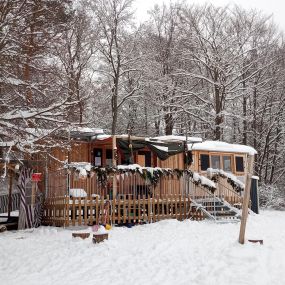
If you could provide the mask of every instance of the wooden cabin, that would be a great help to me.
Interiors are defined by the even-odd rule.
[[[101,129],[93,129],[86,128],[71,131],[67,140],[59,139],[63,143],[62,147],[55,146],[48,154],[32,156],[28,164],[33,171],[43,173],[43,180],[37,184],[37,189],[45,194],[44,211],[44,224],[52,225],[87,224],[95,219],[97,224],[104,215],[105,207],[109,209],[114,223],[123,223],[127,220],[140,222],[145,221],[149,222],[166,218],[184,218],[195,217],[199,219],[206,216],[216,219],[217,207],[222,205],[223,209],[228,209],[221,215],[236,216],[232,206],[240,205],[242,201],[241,190],[246,172],[247,160],[248,155],[256,152],[251,147],[210,141],[202,142],[201,138],[177,136],[168,136],[148,138],[123,135],[113,137],[105,134]],[[37,157],[42,155],[42,161]],[[212,169],[218,169],[218,173]]]
[[[163,161],[159,161],[159,166],[165,168],[174,168],[178,165],[182,167],[184,161],[184,167],[186,167],[192,171],[210,179],[215,180],[217,188],[215,194],[219,197],[234,205],[241,205],[245,180],[248,169],[247,168],[248,155],[252,155],[256,154],[256,150],[250,146],[235,144],[231,144],[219,141],[209,141],[199,142],[197,138],[191,138],[189,142],[187,139],[187,159],[185,153],[180,153]],[[179,139],[175,136],[165,136],[155,138],[161,141],[168,141],[172,139]],[[203,191],[198,191],[195,196],[203,196]],[[186,137],[181,137],[182,141],[186,141]],[[215,179],[212,175],[216,175]]]
[[[247,156],[250,154],[256,154],[256,150],[249,146],[236,144],[231,144],[219,141],[205,141],[203,142],[197,138],[190,138],[187,143],[188,156],[188,162],[187,167],[193,171],[206,176],[208,168],[217,169],[222,169],[224,172],[234,174],[240,181],[244,182],[246,172]],[[157,162],[159,166],[165,168],[183,168],[185,163],[185,153],[181,153],[162,161]],[[162,141],[178,140],[179,136],[162,136],[155,139]],[[186,140],[186,137],[181,137],[182,142]]]
[[[66,194],[66,188],[77,189],[85,189],[89,196],[97,194],[105,196],[110,193],[109,189],[103,189],[96,176],[86,180],[79,179],[73,172],[68,182],[66,175],[66,167],[74,167],[75,163],[79,168],[80,162],[82,166],[87,163],[95,167],[102,168],[109,168],[114,165],[126,165],[135,164],[144,167],[160,167],[162,161],[172,156],[176,153],[184,153],[184,142],[178,140],[169,142],[156,141],[143,138],[125,135],[117,136],[115,145],[114,145],[112,136],[104,134],[102,130],[83,129],[79,131],[71,132],[70,137],[70,149],[57,147],[52,150],[48,164],[48,183],[47,190],[48,196],[61,195]],[[133,177],[125,175],[123,181],[119,181],[117,188],[120,194],[131,194],[134,189],[147,189],[146,182],[141,179],[139,175],[134,174]],[[177,156],[176,168],[183,169],[183,162],[179,156]],[[166,184],[160,187],[159,193],[167,193]],[[171,193],[178,193],[180,188],[172,187]],[[134,187],[130,184],[136,183]],[[107,185],[109,188],[114,186]]]
[[[126,135],[116,136],[115,146],[110,135],[104,134],[102,130],[83,129],[85,131],[79,131],[71,132],[70,137],[70,149],[54,148],[51,154],[52,159],[48,162],[49,168],[49,175],[48,191],[49,195],[61,195],[65,194],[67,188],[74,188],[85,189],[88,195],[96,194],[105,195],[111,191],[101,189],[96,177],[88,180],[82,180],[74,175],[68,180],[66,178],[66,165],[72,163],[83,164],[90,163],[90,165],[101,168],[112,167],[112,165],[129,165],[136,164],[142,167],[148,167],[170,169],[190,170],[206,177],[209,177],[209,169],[216,169],[223,170],[224,178],[224,187],[229,187],[226,185],[227,178],[224,174],[235,176],[242,182],[244,182],[248,154],[255,153],[254,149],[248,146],[229,144],[224,142],[214,141],[208,141],[202,142],[202,138],[188,137],[186,142],[186,137],[180,136],[165,136],[150,138],[135,137]],[[160,194],[181,194],[182,181],[170,182],[162,181],[160,184],[160,189],[155,191]],[[118,181],[118,193],[129,194],[134,191],[134,187],[129,186],[135,182],[125,177],[123,181]],[[146,188],[145,184],[138,175],[134,179],[136,184],[135,189]],[[114,188],[113,185],[108,185],[109,188]]]
[[[48,167],[44,221],[47,224],[56,224],[63,225],[87,223],[94,219],[98,222],[99,216],[104,214],[104,206],[107,200],[111,205],[110,210],[115,223],[121,223],[127,220],[140,222],[145,219],[139,215],[146,215],[148,222],[166,217],[191,217],[186,213],[199,213],[200,217],[208,216],[213,219],[217,219],[218,207],[222,207],[222,216],[232,217],[236,215],[235,208],[242,203],[242,197],[243,183],[246,172],[247,158],[249,154],[254,154],[255,150],[250,147],[219,142],[207,141],[203,142],[200,138],[173,136],[168,136],[149,138],[136,137],[127,135],[116,136],[116,139],[98,130],[70,132],[70,149],[56,147],[51,151]]]

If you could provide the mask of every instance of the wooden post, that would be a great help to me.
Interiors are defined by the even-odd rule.
[[[112,137],[112,153],[113,151],[112,160],[112,166],[115,167],[117,166],[117,150],[116,141],[116,137],[114,134]],[[111,198],[115,199],[117,195],[117,184],[116,175],[114,172],[113,179],[113,197]]]
[[[9,172],[9,189],[8,204],[8,219],[9,219],[11,214],[12,208],[12,194],[13,178],[13,173],[10,169]]]
[[[32,191],[31,196],[32,194],[31,201],[31,205],[34,206],[35,202],[36,189],[37,185],[36,184],[37,182],[36,181],[32,181]]]
[[[129,146],[128,144],[130,151],[130,164],[134,164],[134,159],[133,150],[131,138],[131,129],[129,128],[127,129],[128,135],[128,142]]]
[[[250,197],[251,177],[252,177],[254,160],[254,155],[249,155],[248,157],[246,166],[247,166],[245,189],[243,202],[242,209],[242,213],[239,238],[239,243],[244,244],[245,236],[246,223],[248,214],[248,208]]]

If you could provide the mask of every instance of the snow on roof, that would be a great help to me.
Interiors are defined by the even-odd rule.
[[[186,136],[172,135],[167,135],[163,136],[159,136],[150,138],[151,140],[168,141],[186,141]],[[196,137],[187,137],[187,142],[191,142],[194,143],[198,142],[202,142],[202,138]]]
[[[104,130],[100,128],[96,128],[82,127],[79,127],[71,129],[71,132],[85,133],[100,134],[104,134]]]
[[[92,139],[101,140],[105,140],[110,138],[112,136],[110,135],[103,134],[99,134],[93,137],[92,138]]]
[[[230,144],[225,142],[217,141],[207,141],[199,143],[189,144],[188,145],[188,149],[191,150],[199,150],[210,151],[225,152],[242,153],[246,153],[252,155],[257,154],[257,151],[252,147],[244,145],[236,144]]]
[[[0,147],[10,147],[15,145],[15,143],[16,142],[12,141],[7,142],[9,141],[5,142],[0,142]]]

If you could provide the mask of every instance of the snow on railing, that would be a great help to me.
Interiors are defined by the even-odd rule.
[[[243,182],[241,182],[235,175],[226,172],[221,169],[217,169],[209,168],[207,170],[207,174],[210,179],[214,181],[217,180],[217,176],[218,177],[226,178],[228,183],[229,183],[236,192],[240,192],[244,190],[245,186]]]
[[[148,182],[152,185],[156,185],[160,180],[160,178],[167,177],[174,177],[180,179],[184,175],[185,175],[192,179],[194,184],[199,185],[206,188],[212,192],[216,191],[216,187],[215,183],[206,177],[194,172],[190,170],[172,169],[168,168],[152,167],[142,167],[138,164],[124,165],[119,165],[116,167],[93,167],[90,163],[84,162],[73,162],[66,165],[66,169],[67,168],[79,175],[79,178],[86,178],[94,174],[98,175],[100,181],[104,182],[108,177],[109,175],[116,174],[120,174],[129,173],[134,174],[136,173],[140,175],[140,177]]]

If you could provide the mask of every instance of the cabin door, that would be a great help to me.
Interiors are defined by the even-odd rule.
[[[140,166],[145,167],[151,167],[151,152],[149,151],[138,151],[137,162]]]

